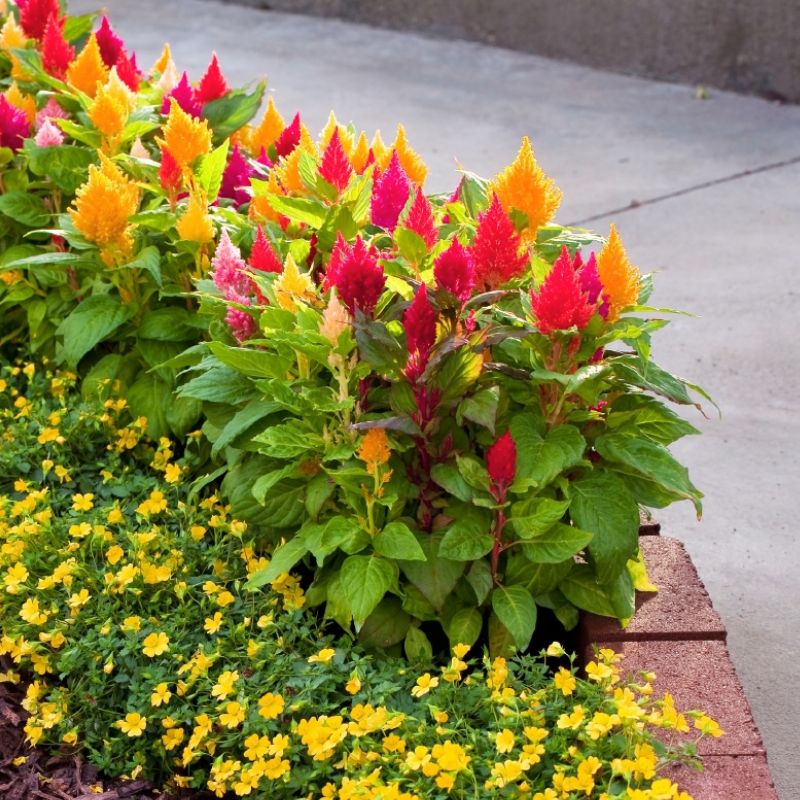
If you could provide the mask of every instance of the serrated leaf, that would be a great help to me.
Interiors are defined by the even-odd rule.
[[[213,204],[218,197],[226,167],[229,144],[229,140],[225,139],[220,146],[216,148],[201,159],[197,172],[197,180],[204,191],[208,204]]]
[[[455,561],[473,561],[481,558],[490,552],[494,544],[494,538],[490,533],[491,523],[488,515],[474,508],[460,518],[455,520],[445,531],[439,547],[439,556]]]
[[[488,596],[493,585],[493,581],[489,564],[484,560],[478,560],[473,563],[465,577],[475,594],[477,605],[482,605]]]
[[[458,562],[438,557],[438,548],[442,536],[438,534],[432,534],[421,540],[420,544],[426,557],[425,561],[399,561],[401,568],[408,578],[420,591],[436,610],[441,610],[448,596],[455,587],[464,570],[464,562]]]
[[[478,392],[471,397],[466,398],[459,404],[458,415],[485,427],[494,435],[495,431],[496,415],[500,397],[500,389],[497,385]]]
[[[41,228],[48,224],[52,215],[45,206],[42,200],[35,194],[23,191],[10,191],[0,195],[0,213],[22,224],[32,228]]]
[[[424,632],[416,627],[410,627],[406,635],[404,645],[404,651],[409,662],[419,664],[427,664],[432,660],[433,652],[430,642]]]
[[[508,587],[498,586],[492,593],[492,607],[500,622],[511,634],[518,650],[525,650],[529,644],[535,629],[537,617],[536,604],[527,589],[522,586],[517,585]]]
[[[451,646],[462,644],[473,645],[479,637],[483,626],[483,618],[480,612],[475,608],[462,608],[453,615],[448,622],[446,628],[446,632]]]
[[[533,563],[549,563],[553,564],[565,561],[585,548],[592,540],[594,534],[563,523],[557,523],[548,530],[531,539],[526,539],[522,547],[525,556]]]
[[[537,496],[512,504],[509,520],[517,536],[523,539],[529,539],[541,535],[562,519],[569,506],[569,501]]]
[[[289,420],[288,422],[268,428],[252,440],[259,445],[259,450],[265,454],[274,458],[285,459],[295,459],[309,452],[322,452],[325,446],[322,437],[317,433],[310,430],[301,420]]]
[[[342,588],[357,630],[361,628],[363,624],[396,581],[397,575],[395,566],[388,560],[372,556],[354,555],[347,558],[342,565],[340,575]]]
[[[415,535],[407,525],[399,521],[394,521],[387,524],[373,539],[374,547],[379,554],[388,558],[425,561],[426,556]]]
[[[244,89],[235,90],[230,92],[221,98],[207,103],[203,106],[203,116],[210,124],[218,141],[225,139],[245,125],[255,116],[261,105],[266,85],[263,81],[258,84],[253,92],[249,93]]]
[[[124,303],[116,295],[93,295],[82,301],[56,329],[57,335],[63,336],[63,344],[58,357],[70,367],[75,369],[79,361],[95,346],[117,330],[135,314],[135,307]]]
[[[605,587],[598,582],[590,566],[585,564],[576,566],[564,580],[560,583],[558,588],[571,603],[579,608],[602,616],[615,617],[616,614]]]
[[[444,489],[451,495],[464,502],[470,502],[474,495],[473,491],[464,479],[459,471],[457,465],[451,462],[434,464],[431,470],[431,477],[435,483]]]

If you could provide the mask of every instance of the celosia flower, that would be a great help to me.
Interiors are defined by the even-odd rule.
[[[421,362],[427,362],[427,358],[436,340],[436,313],[429,300],[426,285],[422,284],[417,291],[414,299],[408,307],[403,318],[403,325],[406,336],[407,350],[411,356],[417,354]]]
[[[182,187],[182,173],[179,165],[166,148],[162,146],[162,156],[158,174],[160,183],[163,189],[169,193],[175,193]]]
[[[324,151],[319,171],[322,178],[340,192],[347,186],[353,171],[352,167],[341,142],[338,127],[333,133]]]
[[[491,189],[499,198],[505,210],[510,213],[513,208],[524,213],[528,221],[522,235],[525,242],[535,241],[537,229],[551,220],[560,205],[562,193],[555,185],[552,179],[548,178],[537,163],[528,137],[524,137],[520,149],[514,162],[500,173],[491,183]]]
[[[640,276],[638,269],[630,261],[616,229],[612,223],[607,242],[600,252],[597,258],[597,270],[604,289],[605,298],[608,303],[608,320],[612,322],[618,319],[622,310],[638,301]]]
[[[580,281],[581,289],[587,293],[589,303],[593,305],[597,303],[601,298],[603,293],[603,285],[599,276],[596,259],[594,253],[591,253],[587,263],[579,267],[578,274]],[[608,303],[604,298],[599,308],[600,315],[605,319],[608,315]],[[580,261],[580,254],[576,254],[576,259]]]
[[[300,159],[304,152],[310,154],[316,158],[316,147],[312,138],[306,127],[301,124],[299,142],[286,157],[282,159],[280,165],[275,171],[279,178],[282,186],[287,193],[303,193],[307,191],[300,172]]]
[[[516,444],[511,434],[508,430],[487,450],[485,456],[487,469],[492,485],[492,493],[500,500],[504,499],[506,490],[513,482],[516,475]]]
[[[63,79],[69,65],[75,57],[75,49],[69,45],[64,36],[63,31],[65,19],[60,19],[56,14],[49,18],[44,30],[41,43],[41,52],[43,68],[52,76]]]
[[[108,70],[102,58],[96,36],[92,34],[81,52],[68,67],[66,77],[67,82],[90,97],[94,97],[98,84],[104,84],[108,76]]]
[[[362,131],[351,154],[351,162],[354,169],[359,175],[363,173],[367,166],[370,153],[369,143],[365,133]]]
[[[367,473],[375,475],[379,467],[387,463],[391,456],[391,449],[386,432],[383,428],[372,428],[367,431],[357,452],[358,458],[366,464]]]
[[[163,98],[161,109],[161,113],[165,115],[170,112],[170,105],[172,100],[176,101],[182,110],[196,119],[200,118],[202,110],[201,105],[196,98],[195,91],[190,82],[186,71],[184,71],[177,85],[167,94]]]
[[[253,173],[245,157],[238,146],[234,145],[232,149],[223,175],[219,193],[220,197],[232,199],[237,206],[242,205],[250,200],[251,196],[247,189],[250,185],[250,178]]]
[[[296,113],[290,124],[286,126],[274,142],[275,150],[278,157],[286,157],[295,149],[300,142],[301,134],[301,125],[300,114]]]
[[[394,153],[396,153],[405,173],[411,181],[420,187],[424,184],[427,174],[427,168],[422,159],[410,146],[408,142],[404,127],[401,123],[397,128],[396,136],[391,148]],[[381,165],[383,168],[384,164],[381,160]]]
[[[372,223],[390,232],[394,231],[400,215],[408,201],[410,190],[409,180],[401,164],[396,151],[392,156],[388,168],[375,180],[371,200],[371,219]]]
[[[58,0],[27,0],[18,3],[20,24],[26,35],[37,40],[41,40],[48,22],[52,16],[58,17],[60,13],[60,8]]]
[[[19,110],[23,111],[27,120],[30,125],[34,123],[36,115],[36,101],[34,97],[21,91],[15,80],[6,91],[5,96],[8,102]]]
[[[259,224],[249,260],[249,265],[252,270],[265,272],[280,273],[283,268],[280,260],[274,248],[264,233],[263,227]]]
[[[64,140],[64,135],[59,128],[48,119],[44,123],[38,131],[34,140],[37,147],[45,147],[58,146],[62,144]]]
[[[453,239],[450,247],[438,256],[434,265],[434,275],[438,287],[449,292],[463,303],[470,298],[475,284],[475,264],[470,250],[462,246],[457,239]]]
[[[350,328],[352,324],[352,319],[346,308],[340,301],[336,293],[331,293],[326,307],[323,313],[319,328],[320,334],[328,340],[332,345],[336,346],[342,333]]]
[[[123,49],[120,53],[115,66],[120,79],[125,83],[132,92],[137,92],[139,88],[140,78],[140,72],[137,66],[135,53],[132,53],[129,57]]]
[[[23,141],[30,133],[30,126],[25,113],[8,102],[6,95],[0,95],[0,147],[7,147],[16,152],[22,147]]]
[[[107,16],[103,16],[99,27],[95,34],[103,61],[109,69],[117,64],[120,53],[124,52],[124,44],[121,38],[114,33]]]
[[[216,52],[213,52],[210,62],[205,72],[201,78],[195,94],[196,99],[201,105],[218,99],[224,96],[229,90],[227,83],[221,70]]]
[[[256,331],[256,326],[255,321],[249,313],[241,309],[229,307],[226,313],[226,323],[237,341],[242,342],[252,337]],[[230,298],[243,305],[251,305],[250,298],[242,296],[238,298]]]
[[[589,302],[588,293],[582,289],[580,277],[576,272],[571,261],[566,245],[543,283],[539,292],[531,291],[531,303],[536,324],[541,333],[547,334],[576,327],[581,330],[587,325],[596,308],[596,303]]]
[[[283,272],[273,284],[273,288],[278,304],[283,308],[290,311],[297,311],[297,301],[312,303],[316,300],[315,285],[308,274],[300,272],[291,254],[287,256]]]
[[[493,195],[489,209],[480,215],[476,232],[471,248],[476,268],[476,285],[485,290],[493,290],[524,273],[528,264],[527,254],[521,251],[521,240],[515,230],[513,223],[504,210],[497,195]]]
[[[385,285],[386,277],[378,262],[377,252],[373,246],[368,249],[362,238],[358,235],[353,246],[348,245],[339,232],[336,243],[332,252],[325,279],[325,289],[335,287],[341,300],[354,317],[356,308],[367,315],[372,315]]]
[[[268,106],[258,126],[253,130],[251,138],[251,145],[254,152],[258,152],[262,149],[266,151],[278,138],[285,127],[285,121],[276,108],[273,97],[271,95],[268,100]]]
[[[335,132],[338,132],[341,145],[345,153],[349,156],[353,150],[354,138],[350,130],[339,123],[334,112],[330,111],[326,124],[319,137],[319,146],[322,151],[326,149],[332,138]]]
[[[205,197],[199,194],[191,194],[186,211],[177,221],[176,228],[179,235],[182,240],[195,242],[202,245],[212,241],[214,237],[214,230],[212,220],[209,214]]]
[[[417,234],[425,243],[429,251],[438,240],[438,231],[434,223],[433,210],[431,205],[421,188],[417,187],[414,200],[404,221],[402,226]]]
[[[130,112],[134,106],[135,100],[127,87],[119,78],[116,72],[116,68],[112,68],[109,78],[106,84],[98,88],[95,96],[88,110],[88,115],[95,127],[107,137],[113,137],[123,132]]]
[[[200,156],[208,153],[211,147],[211,131],[206,120],[194,119],[180,107],[177,101],[172,100],[169,115],[163,129],[163,139],[156,140],[162,148],[166,148],[181,170],[184,169]]]
[[[35,120],[35,126],[38,130],[46,121],[56,119],[68,119],[69,115],[61,107],[52,96],[42,109],[37,112]]]
[[[128,220],[136,212],[139,198],[138,188],[107,158],[101,154],[101,166],[89,165],[88,180],[77,190],[73,208],[69,209],[69,213],[75,226],[87,240],[94,243],[102,249],[115,248],[125,253],[129,253],[132,243],[130,237]]]
[[[215,284],[227,298],[231,294],[238,296],[248,296],[250,285],[250,280],[245,272],[247,266],[241,255],[240,249],[232,244],[227,231],[223,230],[219,243],[211,263],[213,268],[212,277]]]

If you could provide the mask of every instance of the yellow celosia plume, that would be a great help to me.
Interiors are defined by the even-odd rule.
[[[177,220],[176,227],[179,235],[183,240],[196,242],[202,245],[214,240],[214,230],[212,220],[208,212],[206,198],[200,194],[191,194],[185,213]]]
[[[316,157],[317,153],[316,146],[307,128],[301,124],[300,142],[275,170],[282,186],[286,193],[304,194],[308,191],[300,176],[299,163],[303,152],[308,153]]]
[[[366,133],[362,131],[357,141],[351,156],[351,160],[354,170],[361,175],[366,168],[369,157],[370,148]]]
[[[92,33],[80,54],[72,61],[67,70],[66,79],[67,83],[93,98],[98,90],[98,86],[106,83],[108,76],[108,70],[103,61],[96,37]]]
[[[162,130],[164,138],[156,140],[160,146],[167,149],[177,164],[183,169],[187,168],[197,158],[208,153],[211,148],[211,131],[206,120],[196,120],[181,109],[176,100],[172,99],[167,120]]]
[[[10,53],[10,50],[24,48],[28,40],[22,28],[16,21],[13,15],[9,15],[0,32],[0,49],[9,55],[12,65],[12,77],[16,79],[25,79],[26,75],[24,70],[18,59],[14,55]]]
[[[513,163],[496,176],[490,185],[490,190],[497,194],[506,212],[516,209],[527,215],[528,225],[522,232],[523,240],[527,242],[535,241],[537,229],[551,220],[560,205],[562,193],[555,185],[553,180],[547,177],[535,159],[529,138],[524,136],[519,152]]]
[[[98,88],[96,95],[88,110],[88,114],[95,127],[108,138],[118,135],[124,130],[130,112],[135,106],[135,96],[121,80],[117,74],[116,68],[112,68],[108,81],[102,86]]]
[[[12,83],[5,93],[5,97],[9,104],[24,112],[29,123],[33,125],[36,115],[36,103],[35,98],[31,95],[24,94],[19,88],[15,81]]]
[[[278,111],[275,105],[273,98],[269,97],[267,108],[260,122],[253,132],[250,139],[251,152],[256,158],[260,153],[261,149],[268,150],[271,145],[275,142],[285,127],[285,123],[284,119]]]
[[[392,151],[397,152],[400,163],[406,173],[411,180],[419,186],[424,185],[428,170],[421,157],[411,147],[408,142],[404,127],[401,123],[397,129],[396,137],[390,149],[385,165],[381,167],[383,170],[390,160]]]
[[[255,194],[250,203],[248,215],[250,219],[257,222],[270,221],[278,222],[280,219],[280,214],[273,208],[268,199],[270,195],[281,195],[285,194],[278,180],[275,170],[270,170],[269,176],[267,182],[267,190],[263,191],[255,190]]]
[[[297,311],[297,300],[312,302],[316,299],[315,286],[309,275],[300,272],[298,267],[292,256],[288,254],[284,266],[284,270],[273,285],[278,304],[283,308],[290,311]]]
[[[612,322],[619,318],[621,311],[626,307],[636,303],[639,295],[640,275],[639,271],[630,261],[615,226],[612,224],[607,242],[598,255],[597,260],[598,275],[603,286],[604,295],[609,305],[607,321]]]

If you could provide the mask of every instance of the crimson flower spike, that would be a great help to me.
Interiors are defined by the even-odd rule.
[[[476,283],[483,290],[493,290],[524,273],[528,263],[528,255],[521,251],[521,240],[515,229],[514,224],[503,208],[497,195],[493,195],[492,201],[487,211],[480,215],[477,229],[472,245],[472,251],[476,264]]]
[[[24,111],[18,109],[9,103],[4,95],[0,95],[0,147],[7,147],[15,152],[22,148],[23,140],[30,134],[30,125]]]
[[[117,64],[120,55],[124,50],[124,44],[122,39],[114,33],[107,16],[103,16],[98,30],[95,34],[96,40],[104,63],[109,69]]]
[[[49,18],[44,30],[41,42],[41,53],[43,67],[49,74],[60,79],[65,76],[67,68],[75,56],[75,49],[69,45],[64,36],[63,29],[65,20],[54,15]]]
[[[440,254],[437,258],[434,265],[434,276],[438,287],[447,291],[458,299],[462,304],[470,298],[475,284],[475,263],[470,250],[462,246],[458,240],[454,239],[449,248]]]
[[[488,472],[491,483],[491,492],[500,503],[504,501],[508,487],[513,483],[516,475],[516,444],[511,434],[508,430],[487,450],[485,458]]]
[[[221,197],[232,199],[238,207],[246,203],[252,198],[245,188],[250,186],[250,179],[252,172],[247,160],[238,146],[234,145],[232,149],[222,178],[219,195]]]
[[[336,288],[340,300],[347,308],[351,315],[355,317],[356,309],[360,309],[365,314],[371,316],[385,286],[386,277],[378,262],[378,254],[374,247],[368,248],[362,238],[358,235],[353,246],[348,245],[339,231],[326,272],[325,288]]]
[[[348,184],[353,172],[352,166],[342,146],[338,128],[336,128],[324,151],[319,172],[322,178],[340,193]]]
[[[410,192],[410,184],[409,179],[400,162],[398,154],[394,150],[388,168],[375,179],[371,201],[371,220],[373,224],[390,232],[394,231],[401,213],[408,200]]]
[[[406,310],[403,319],[403,325],[406,335],[407,350],[410,356],[417,356],[423,365],[427,363],[428,357],[436,339],[436,313],[429,300],[426,284],[421,284],[413,300]]]
[[[414,232],[422,238],[429,250],[438,242],[438,231],[435,225],[432,206],[420,187],[417,187],[415,197],[404,222],[404,227]]]
[[[166,148],[162,148],[162,158],[158,174],[160,183],[163,189],[170,195],[176,195],[182,185],[182,175],[180,167],[171,154]]]
[[[590,302],[589,295],[582,287],[580,275],[574,268],[567,249],[564,245],[562,252],[544,281],[539,292],[531,291],[531,302],[533,314],[538,328],[541,333],[548,335],[556,331],[577,327],[579,330],[585,328],[596,309],[596,302]]]
[[[286,126],[275,142],[274,147],[278,157],[286,157],[296,148],[300,141],[301,137],[301,121],[299,112],[295,114],[290,124]]]
[[[220,67],[217,54],[213,51],[210,63],[200,80],[196,92],[196,99],[201,105],[219,99],[229,92],[229,88]]]
[[[22,2],[18,3],[19,9],[19,22],[26,36],[36,39],[41,40],[48,22],[52,16],[60,17],[60,8],[58,0],[27,0],[24,4]]]
[[[115,66],[116,66],[118,76],[128,87],[132,92],[137,92],[139,88],[140,78],[140,72],[137,66],[135,52],[128,56],[126,52],[122,50],[119,55]]]
[[[264,233],[263,227],[259,225],[256,234],[248,264],[251,269],[256,271],[271,272],[280,274],[283,270],[283,266],[274,248]]]
[[[202,111],[201,106],[197,99],[194,88],[191,85],[186,71],[184,71],[178,84],[163,98],[161,112],[164,115],[168,115],[170,108],[170,100],[174,98],[182,110],[196,119],[200,119]]]

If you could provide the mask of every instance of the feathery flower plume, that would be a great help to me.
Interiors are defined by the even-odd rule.
[[[29,40],[22,29],[17,23],[14,15],[9,14],[0,30],[0,50],[6,52],[11,62],[12,67],[11,76],[17,79],[30,79],[19,60],[10,50],[24,48]]]
[[[367,315],[372,315],[385,285],[386,277],[378,262],[378,254],[373,246],[368,249],[362,238],[358,235],[353,246],[348,245],[339,231],[326,272],[325,285],[326,290],[335,287],[341,300],[354,317],[356,308]]]
[[[341,333],[350,328],[352,324],[352,319],[346,308],[340,301],[336,293],[332,292],[329,297],[328,303],[322,315],[322,319],[319,328],[320,334],[328,340],[334,346],[338,344]]]
[[[156,140],[162,149],[166,148],[179,167],[183,169],[187,167],[197,158],[208,153],[211,147],[211,131],[206,120],[194,119],[180,107],[177,101],[172,100],[169,115],[165,124],[162,129],[163,139]]]
[[[163,94],[167,94],[176,86],[179,81],[180,77],[178,69],[169,52],[168,45],[165,45],[165,52],[169,57],[162,71],[160,71],[158,80],[155,85]]]
[[[37,147],[45,147],[58,146],[62,144],[64,140],[64,135],[59,128],[47,119],[39,129],[34,140]]]
[[[284,195],[285,192],[279,181],[276,170],[271,170],[268,176],[265,189],[260,188],[258,192],[254,193],[249,206],[248,216],[251,220],[259,222],[270,221],[277,222],[284,228],[289,222],[277,212],[272,206],[269,201],[270,195]]]
[[[408,200],[410,192],[410,186],[408,178],[400,162],[397,152],[392,155],[388,168],[375,180],[371,200],[371,219],[372,223],[390,232],[394,231],[400,215]]]
[[[428,170],[421,157],[411,147],[408,142],[404,126],[401,123],[397,128],[396,137],[390,148],[397,154],[404,171],[411,181],[420,186],[424,185]]]
[[[288,255],[285,263],[283,272],[273,284],[273,288],[278,304],[283,308],[290,311],[298,311],[297,300],[309,303],[314,303],[316,299],[316,293],[314,284],[309,275],[300,271],[292,256]]]
[[[576,269],[579,277],[581,288],[588,296],[588,302],[594,305],[601,299],[603,291],[603,285],[599,276],[595,254],[591,252],[588,262]],[[602,297],[603,301],[600,306],[599,311],[600,315],[605,319],[608,314],[608,302]],[[580,261],[580,254],[576,253],[576,261]],[[575,269],[575,261],[573,261],[573,266]]]
[[[469,249],[462,246],[458,240],[454,239],[449,248],[440,254],[437,258],[434,265],[434,275],[438,287],[449,292],[462,303],[466,302],[471,296],[475,283],[475,262]]]
[[[124,44],[122,39],[114,33],[107,16],[103,16],[101,20],[100,26],[95,34],[103,61],[109,69],[117,64],[120,55],[124,50]]]
[[[301,121],[299,111],[293,118],[290,124],[284,128],[274,143],[276,153],[278,157],[286,157],[300,144],[301,136]]]
[[[367,166],[370,153],[369,143],[365,132],[362,131],[353,149],[351,160],[354,169],[359,175],[363,173]]]
[[[392,154],[391,149],[386,146],[379,130],[377,130],[374,135],[370,145],[370,153],[366,164],[375,163],[380,171],[387,167]]]
[[[500,437],[488,449],[485,454],[487,469],[492,485],[492,492],[498,500],[504,500],[507,489],[514,481],[516,474],[516,444],[509,430],[508,431]]]
[[[179,165],[173,157],[168,149],[162,145],[161,150],[162,156],[158,174],[160,183],[163,189],[171,196],[177,196],[177,192],[182,188],[182,171]]]
[[[250,288],[250,279],[245,273],[247,266],[241,255],[240,249],[233,245],[226,230],[223,230],[213,258],[211,263],[213,270],[211,275],[215,284],[225,296],[230,298],[232,294],[238,296],[247,296]]]
[[[234,145],[231,151],[221,182],[219,196],[232,199],[238,207],[250,201],[249,189],[252,172],[247,160],[238,146]]]
[[[53,15],[48,20],[44,30],[41,42],[41,53],[43,68],[52,76],[63,79],[70,64],[75,56],[75,51],[65,39],[63,31],[65,19],[59,19],[57,15]]]
[[[92,34],[80,54],[72,61],[67,70],[66,79],[69,84],[93,98],[97,90],[98,84],[104,84],[108,77],[108,69],[103,61],[95,34]]]
[[[422,284],[417,291],[416,295],[404,314],[403,325],[406,335],[407,350],[410,356],[416,355],[422,365],[427,364],[428,357],[436,339],[436,313],[429,300],[426,284]]]
[[[537,326],[541,333],[547,334],[576,327],[581,330],[587,325],[596,308],[596,303],[589,303],[588,295],[582,288],[580,278],[573,265],[565,245],[562,252],[544,281],[539,292],[531,291],[531,304]]]
[[[24,112],[9,103],[5,95],[0,95],[0,147],[7,147],[16,152],[22,147],[23,141],[30,133],[30,125]]]
[[[506,212],[516,209],[526,215],[528,222],[522,234],[523,241],[530,243],[535,241],[537,229],[551,220],[560,205],[562,193],[555,185],[553,180],[547,177],[536,161],[529,138],[524,137],[519,151],[514,162],[497,175],[490,185],[490,189],[498,196]]]
[[[266,236],[263,227],[259,224],[249,259],[249,266],[252,270],[265,272],[280,273],[283,269],[281,262],[274,248]]]
[[[87,240],[99,246],[108,264],[109,250],[116,250],[125,255],[129,254],[132,246],[128,220],[137,210],[139,199],[139,189],[106,156],[100,153],[101,165],[89,165],[88,180],[77,190],[73,208],[68,209],[75,226]]]
[[[197,100],[201,105],[219,99],[229,92],[229,88],[220,67],[217,54],[213,51],[210,63],[200,80],[195,95]]]
[[[52,16],[58,17],[60,13],[59,0],[27,0],[24,4],[19,2],[19,17],[20,25],[27,36],[37,40],[41,40],[48,22]]]
[[[171,100],[175,100],[182,110],[197,120],[201,117],[202,110],[201,106],[196,97],[194,88],[191,86],[187,72],[184,70],[178,83],[162,100],[161,113],[165,115],[169,113]]]
[[[615,226],[612,224],[607,242],[601,250],[597,258],[597,270],[604,289],[605,298],[608,303],[608,321],[613,322],[619,318],[621,312],[624,308],[637,302],[639,293],[640,275],[639,271],[630,261]]]
[[[422,238],[429,251],[438,240],[438,231],[435,225],[432,206],[420,187],[417,187],[414,200],[403,223],[404,227],[414,232]]]
[[[324,151],[319,171],[322,178],[332,186],[340,193],[347,185],[353,172],[352,167],[341,142],[338,127],[333,133]]]
[[[53,97],[50,97],[44,107],[36,113],[35,125],[38,130],[47,120],[60,119],[68,119],[69,115],[60,106]]]
[[[141,137],[137,136],[130,148],[129,155],[135,158],[144,159],[150,159],[151,155],[148,149],[144,145],[141,139]]]
[[[307,190],[300,174],[300,160],[304,151],[316,157],[316,146],[307,128],[301,124],[300,129],[300,142],[281,162],[275,171],[284,190],[288,193],[305,194]]]
[[[33,96],[22,92],[16,82],[14,81],[4,93],[7,100],[11,105],[24,112],[29,125],[35,123],[36,113],[36,101]]]
[[[377,475],[379,467],[387,463],[391,456],[391,448],[386,431],[382,428],[371,428],[365,434],[360,447],[357,452],[358,458],[365,463],[367,471],[370,475]]]
[[[513,278],[523,274],[528,264],[528,258],[526,252],[521,252],[522,242],[514,227],[513,223],[504,210],[496,194],[494,195],[488,210],[480,215],[476,232],[471,248],[476,264],[476,285],[486,290],[493,290],[503,285]]]
[[[120,53],[115,66],[120,79],[125,83],[132,92],[137,92],[139,88],[140,78],[140,72],[137,66],[135,53],[132,53],[129,57],[123,49]]]
[[[256,325],[252,315],[241,309],[230,307],[226,313],[226,322],[237,341],[242,342],[251,338],[256,333]],[[252,304],[249,297],[241,297],[239,298],[230,298],[243,305],[248,306]]]
[[[286,126],[283,118],[278,111],[275,105],[273,97],[271,95],[268,100],[268,105],[264,115],[258,125],[253,131],[251,138],[251,142],[252,152],[267,151],[276,141]]]
[[[121,81],[116,72],[116,68],[112,68],[108,81],[102,86],[98,87],[96,94],[88,110],[88,115],[94,125],[104,136],[111,137],[118,135],[124,130],[130,112],[134,107],[135,99],[126,85]]]
[[[162,75],[168,68],[171,63],[174,64],[169,43],[165,43],[158,58],[151,68],[151,73],[153,76],[157,74]]]
[[[191,194],[186,210],[176,223],[177,232],[182,240],[196,242],[202,246],[214,240],[214,231],[212,219],[208,213],[206,198],[201,194]]]
[[[338,132],[340,142],[344,151],[349,158],[354,146],[354,137],[350,130],[339,123],[333,111],[331,111],[319,138],[319,144],[320,150],[324,151],[327,147],[335,132]]]

